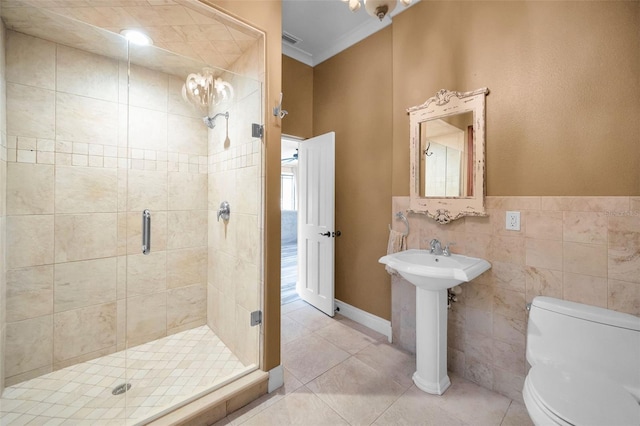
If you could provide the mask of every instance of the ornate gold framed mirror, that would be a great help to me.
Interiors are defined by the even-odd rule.
[[[485,96],[490,92],[486,87],[470,92],[459,92],[442,89],[424,103],[407,109],[410,117],[410,162],[411,166],[410,199],[410,212],[423,213],[441,223],[446,223],[464,216],[485,216]]]

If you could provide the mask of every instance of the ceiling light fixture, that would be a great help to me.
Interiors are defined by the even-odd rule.
[[[130,42],[137,45],[153,45],[153,40],[149,36],[138,30],[125,29],[120,31],[121,36],[122,35]]]
[[[362,0],[365,6],[365,10],[372,16],[379,18],[381,22],[384,17],[392,12],[395,8],[398,0]],[[360,0],[341,0],[344,2],[348,3],[349,9],[353,12],[355,12],[361,8],[361,4]],[[412,0],[399,0],[405,7],[411,4]]]

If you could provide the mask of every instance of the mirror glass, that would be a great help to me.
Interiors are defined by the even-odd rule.
[[[485,128],[485,99],[488,89],[483,88],[470,92],[459,92],[442,89],[423,104],[409,108],[411,139],[410,143],[411,165],[410,211],[425,214],[441,223],[447,223],[460,217],[472,215],[485,217],[484,197],[485,168],[484,164]]]
[[[473,111],[463,113],[420,123],[420,189],[419,194],[424,197],[462,197],[473,196]]]

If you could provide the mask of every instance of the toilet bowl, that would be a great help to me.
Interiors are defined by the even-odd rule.
[[[523,389],[523,398],[530,417],[536,425],[640,425],[640,318],[606,309],[545,297],[537,297],[532,301],[527,330],[527,359],[531,367],[526,377]]]

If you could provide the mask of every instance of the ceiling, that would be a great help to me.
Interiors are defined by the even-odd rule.
[[[0,0],[2,18],[7,28],[30,35],[112,58],[123,59],[129,55],[132,62],[177,75],[185,75],[199,69],[204,65],[227,69],[249,48],[260,38],[260,33],[193,0],[174,0],[168,1],[146,0]],[[153,39],[154,46],[141,48],[132,45],[127,53],[127,44],[119,33],[123,29],[140,29]]]
[[[351,12],[347,3],[340,0],[282,0],[282,20],[283,34],[292,36],[301,40],[293,45],[283,39],[282,46],[283,54],[313,67],[391,24],[392,17],[407,9],[399,3],[390,15],[384,18],[382,22],[368,14],[363,6],[356,12]],[[412,5],[420,1],[413,0]]]
[[[407,9],[399,4],[390,16],[385,17],[382,22],[368,14],[362,6],[357,12],[350,12],[347,3],[340,0],[282,0],[282,24],[283,34],[289,35],[301,40],[294,44],[285,41],[283,36],[282,47],[283,54],[312,67],[326,60],[391,24],[393,16]],[[299,141],[283,138],[281,154],[282,159],[291,159],[298,146]],[[292,161],[288,160],[282,164],[294,168],[297,164],[297,160]],[[413,0],[411,5],[415,4],[421,0]]]

